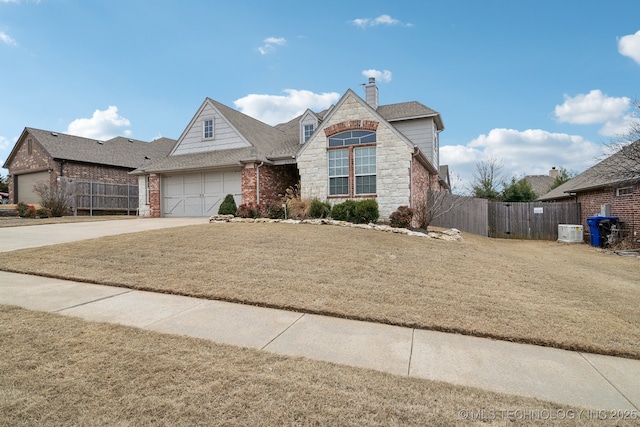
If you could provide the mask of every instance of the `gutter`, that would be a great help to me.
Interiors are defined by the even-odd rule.
[[[261,162],[260,164],[256,166],[256,204],[259,205],[260,203],[260,175],[259,170],[264,164],[264,162]]]

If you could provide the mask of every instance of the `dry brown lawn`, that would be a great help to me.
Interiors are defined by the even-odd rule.
[[[491,239],[465,234],[463,242],[450,242],[358,229],[330,226],[227,223],[165,229],[0,254],[0,268],[12,271],[281,308],[508,340],[640,359],[640,259],[606,255],[587,245],[571,245],[548,242]]]
[[[117,215],[106,215],[104,216],[79,216],[75,217],[71,216],[44,218],[27,218],[0,216],[0,228],[7,227],[29,226],[34,225],[55,224],[81,222],[91,222],[113,220],[135,219],[139,217],[135,216]],[[0,207],[0,210],[7,208],[4,206]]]
[[[90,322],[54,314],[31,311],[0,305],[0,426],[147,426],[287,425],[368,426],[385,425],[449,426],[462,424],[466,416],[479,417],[484,409],[484,421],[497,425],[602,425],[603,421],[591,419],[578,408],[569,408],[533,399],[510,396],[469,388],[303,359],[279,356],[270,353],[217,344],[204,340],[161,334],[123,326]],[[522,419],[524,413],[543,414],[537,421]],[[554,419],[572,413],[575,419]]]

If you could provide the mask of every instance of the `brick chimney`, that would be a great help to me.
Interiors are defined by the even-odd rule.
[[[366,102],[370,106],[376,111],[378,107],[378,89],[375,83],[375,77],[369,77],[369,82],[367,86],[365,86]]]
[[[558,177],[558,171],[555,166],[549,171],[549,176],[555,179],[556,178]]]

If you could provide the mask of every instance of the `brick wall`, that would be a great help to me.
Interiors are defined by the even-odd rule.
[[[66,162],[52,161],[55,165],[53,172],[57,178],[62,170],[62,176],[69,178],[74,178],[79,180],[96,181],[119,184],[131,184],[136,185],[138,180],[137,176],[129,175],[130,168],[116,167],[65,161]]]
[[[14,201],[14,196],[15,192],[13,175],[46,171],[51,169],[55,166],[49,156],[42,147],[35,139],[29,135],[19,143],[15,156],[9,166],[9,200]],[[50,185],[55,183],[55,177],[50,175]],[[32,142],[29,144],[29,139]],[[31,144],[31,149],[28,148]]]
[[[153,218],[157,218],[161,217],[161,205],[160,182],[160,176],[156,174],[151,174],[149,177],[149,216]]]
[[[256,165],[247,165],[242,171],[242,194],[244,203],[256,203],[257,198],[256,187],[256,171],[259,170],[260,194],[260,203],[268,203],[279,202],[286,189],[298,183],[299,179],[297,169],[295,165],[282,165],[278,166],[266,165],[261,165],[258,170]]]
[[[640,184],[633,186],[633,195],[616,196],[616,188],[610,188],[578,193],[578,201],[581,205],[581,215],[586,235],[589,235],[589,228],[586,222],[587,217],[596,215],[600,213],[602,204],[611,204],[611,216],[619,217],[620,221],[626,223],[626,227],[631,233],[635,232],[636,236],[640,237]]]

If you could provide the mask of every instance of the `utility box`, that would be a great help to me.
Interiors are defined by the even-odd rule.
[[[609,204],[603,204],[602,203],[601,208],[600,216],[605,217],[610,217],[611,215],[611,205]]]
[[[584,236],[584,232],[583,225],[567,224],[558,224],[558,242],[569,243],[583,243]]]

